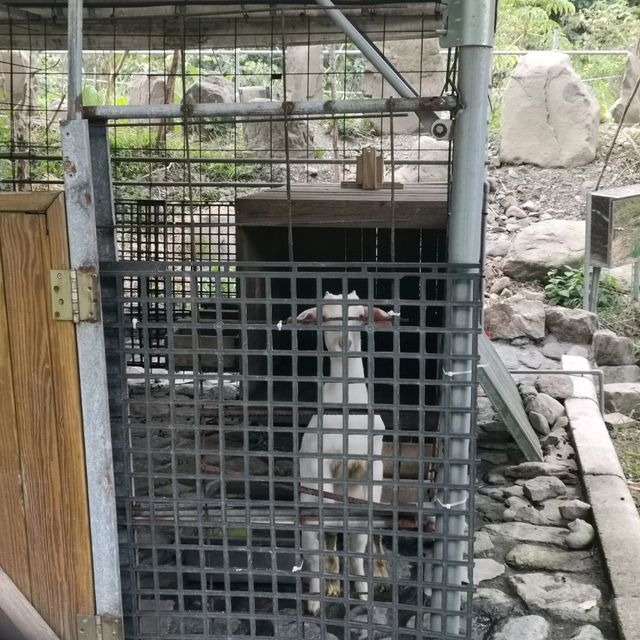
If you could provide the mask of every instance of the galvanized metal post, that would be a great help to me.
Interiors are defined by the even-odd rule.
[[[101,320],[93,323],[81,323],[77,325],[76,334],[81,390],[92,544],[96,609],[97,615],[106,615],[120,618],[122,613],[112,451],[103,326]],[[98,258],[95,207],[95,196],[93,184],[88,122],[78,119],[62,123],[61,129],[70,260],[72,269],[90,269],[98,274]]]
[[[449,227],[448,262],[478,264],[481,258],[483,191],[485,175],[486,141],[488,125],[488,105],[495,17],[495,0],[477,0],[473,3],[462,0],[453,0],[449,4],[447,35],[442,38],[443,46],[459,48],[459,69],[458,86],[461,106],[455,122],[452,176],[451,213]],[[451,388],[450,397],[451,412],[448,432],[455,437],[450,440],[448,459],[470,462],[471,413],[474,395],[471,383],[474,364],[471,355],[477,352],[477,337],[467,332],[474,324],[472,304],[475,294],[472,284],[466,280],[452,283],[450,294],[452,309],[448,320],[452,333],[450,349],[451,360],[450,367],[456,381],[466,383]],[[460,613],[461,595],[458,590],[464,579],[462,564],[467,544],[458,540],[449,540],[449,535],[463,537],[467,525],[464,514],[456,515],[456,511],[463,511],[469,502],[468,491],[451,489],[447,498],[450,507],[444,541],[438,540],[434,546],[434,581],[445,585],[442,590],[434,586],[432,606],[443,610],[443,614],[432,613],[432,630],[456,634],[460,632]],[[463,486],[469,482],[469,465],[463,462],[450,464],[448,483]],[[436,524],[437,530],[443,530],[445,516],[438,516]]]
[[[67,111],[69,120],[78,119],[82,118],[82,60],[83,44],[82,40],[83,26],[83,0],[68,0],[68,72]]]

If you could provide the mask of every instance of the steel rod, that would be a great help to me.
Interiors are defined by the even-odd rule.
[[[67,93],[68,99],[68,120],[79,119],[82,117],[82,81],[83,25],[83,0],[68,0],[68,89]]]
[[[458,103],[453,96],[423,97],[372,99],[359,99],[328,101],[272,102],[237,103],[205,103],[190,105],[163,104],[155,105],[133,105],[111,106],[107,105],[84,108],[83,112],[86,118],[128,119],[241,116],[250,115],[279,118],[284,118],[286,109],[287,117],[321,114],[361,114],[411,112],[424,113],[436,111],[445,111],[454,109]]]

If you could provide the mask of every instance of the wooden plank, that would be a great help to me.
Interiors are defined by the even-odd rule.
[[[0,213],[18,213],[16,212],[29,213],[44,214],[61,192],[55,192],[3,193],[0,199]]]
[[[43,250],[40,223],[36,216],[8,213],[0,216],[0,234],[3,239],[2,266],[4,271],[7,308],[11,310],[8,320],[14,382],[16,413],[21,460],[30,573],[32,577],[31,602],[55,631],[66,640],[74,637],[74,622],[63,604],[69,600],[66,578],[62,510],[62,489],[58,453],[56,408],[52,378],[51,348],[48,332],[49,301],[48,288],[42,280],[44,267],[42,259]]]
[[[69,601],[65,605],[73,624],[76,614],[95,614],[95,609],[90,528],[86,479],[83,428],[75,331],[73,323],[54,321],[49,313],[48,324],[51,347],[54,395],[56,403],[58,450],[62,488],[62,512],[65,558],[64,562],[69,590]],[[69,254],[66,227],[64,196],[60,195],[48,209],[46,217],[40,218],[42,237],[47,238],[43,259],[43,280],[48,283],[50,269],[69,269]]]
[[[0,498],[0,566],[4,568],[20,590],[29,598],[31,593],[31,583],[28,562],[28,554],[25,517],[22,488],[19,447],[15,412],[14,385],[12,370],[12,362],[9,345],[8,323],[3,272],[0,261],[0,417]],[[0,257],[3,249],[2,237],[0,234]]]
[[[291,221],[294,226],[320,226],[370,228],[390,227],[392,215],[391,190],[355,190],[329,184],[308,185],[296,185],[291,191]],[[405,188],[394,193],[393,215],[396,228],[408,228],[445,229],[447,224],[447,194],[445,185],[405,185]],[[289,207],[286,190],[280,188],[262,191],[236,200],[236,226],[286,226],[289,222]]]
[[[5,572],[0,567],[0,637],[9,640],[60,640],[46,622],[40,615],[21,591]]]

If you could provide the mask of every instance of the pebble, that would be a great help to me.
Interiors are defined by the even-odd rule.
[[[595,530],[590,524],[581,519],[577,519],[567,525],[571,532],[567,537],[565,542],[568,548],[573,549],[584,549],[590,547],[595,539]]]
[[[523,491],[525,496],[534,502],[540,503],[550,498],[561,496],[566,494],[566,486],[560,479],[554,476],[540,476],[526,481],[523,486]]]
[[[486,581],[491,580],[505,573],[506,569],[505,565],[497,562],[495,560],[488,558],[484,558],[482,559],[475,559],[473,572],[474,584],[479,584]]]
[[[564,501],[559,508],[559,510],[563,518],[570,521],[578,519],[584,520],[591,510],[590,504],[577,499]]]
[[[515,569],[529,571],[533,570],[556,571],[564,571],[574,573],[588,572],[592,569],[591,552],[587,551],[568,551],[544,545],[530,544],[520,544],[510,550],[505,558],[506,563]]]

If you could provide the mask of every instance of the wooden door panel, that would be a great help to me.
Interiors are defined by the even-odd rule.
[[[0,557],[1,566],[62,640],[76,640],[76,615],[94,613],[93,580],[79,383],[74,323],[53,321],[49,290],[50,268],[69,268],[64,200],[48,194],[47,207],[40,213],[33,213],[46,199],[36,197],[32,203],[22,201],[32,194],[12,194],[7,200],[0,197],[0,384],[3,392],[0,396],[3,447],[0,456],[3,501],[0,506],[2,543]]]

